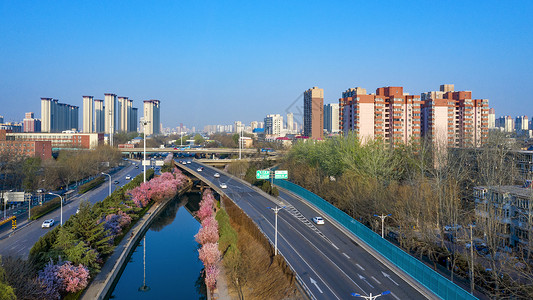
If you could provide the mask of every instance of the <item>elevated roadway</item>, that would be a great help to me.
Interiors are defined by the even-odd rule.
[[[387,265],[365,250],[362,244],[355,238],[334,224],[325,216],[325,225],[316,225],[311,221],[313,217],[323,215],[292,194],[281,191],[279,198],[274,198],[245,182],[214,168],[195,162],[185,165],[179,164],[179,167],[203,180],[218,192],[226,195],[236,203],[258,226],[273,244],[275,215],[269,207],[286,206],[278,213],[278,250],[298,276],[299,280],[312,299],[352,299],[351,293],[358,293],[362,295],[376,295],[388,290],[392,292],[388,295],[383,296],[379,299],[439,299],[436,296],[397,270],[391,270]],[[220,188],[220,183],[225,183],[227,188]],[[220,173],[220,178],[214,177],[214,173]],[[202,166],[203,171],[196,171]]]

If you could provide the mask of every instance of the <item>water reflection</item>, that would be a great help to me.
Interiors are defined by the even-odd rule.
[[[205,294],[197,283],[203,267],[198,258],[198,245],[194,239],[194,235],[198,232],[200,225],[186,209],[180,209],[187,201],[196,202],[200,201],[199,193],[187,195],[175,200],[167,206],[166,210],[155,220],[147,233],[132,255],[131,260],[126,266],[112,293],[112,298],[119,299],[205,299]],[[147,291],[141,291],[145,287],[149,287]]]

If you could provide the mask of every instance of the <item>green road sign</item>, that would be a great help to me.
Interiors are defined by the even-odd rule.
[[[260,170],[256,171],[256,179],[267,179],[267,181],[270,177],[270,171],[266,170]]]
[[[288,171],[286,170],[278,170],[280,171],[275,171],[275,175],[274,178],[277,179],[288,179]]]

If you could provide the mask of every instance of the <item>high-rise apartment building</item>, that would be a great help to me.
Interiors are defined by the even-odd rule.
[[[338,121],[344,126],[340,129],[346,134],[352,131],[356,133],[362,143],[369,140],[380,139],[392,144],[407,143],[413,141],[417,142],[420,138],[420,105],[421,101],[419,96],[408,95],[403,93],[403,87],[383,87],[377,89],[375,94],[362,94],[365,89],[357,88],[348,90],[343,93],[343,97],[339,101],[339,113],[342,117],[342,121]],[[342,115],[340,112],[341,105],[342,107]]]
[[[527,116],[517,116],[515,120],[515,130],[518,132],[523,131],[527,131],[529,128],[529,121]]]
[[[131,113],[131,117],[128,131],[131,132],[137,131],[138,119],[138,108],[133,107]]]
[[[496,123],[495,110],[494,108],[490,108],[489,110],[488,119],[488,128],[490,129],[494,129],[496,127]]]
[[[160,100],[144,100],[144,121],[148,122],[146,130],[146,135],[159,134],[160,132]]]
[[[107,134],[114,134],[116,130],[117,126],[116,108],[117,104],[117,96],[114,94],[110,93],[106,93],[104,98],[105,104],[104,103],[105,107],[104,109],[105,113],[105,123],[104,132]]]
[[[41,130],[41,122],[39,119],[35,119],[34,117],[34,113],[32,112],[27,112],[23,121],[23,132],[40,132]]]
[[[294,127],[294,114],[292,113],[287,113],[286,119],[287,117],[286,123],[286,127],[287,133],[291,134],[295,132]]]
[[[136,126],[132,127],[133,109],[133,101],[127,97],[118,97],[118,105],[117,109],[118,113],[118,131],[123,132],[128,132],[135,131]]]
[[[100,99],[95,99],[94,102],[94,132],[100,133],[105,132],[105,110],[104,101]]]
[[[472,99],[471,91],[454,91],[454,85],[441,85],[439,92],[430,92],[422,94],[422,136],[430,141],[439,148],[444,147],[477,147],[482,145],[488,137],[489,114],[488,99]]]
[[[304,135],[309,137],[313,139],[323,139],[323,105],[324,93],[322,88],[314,87],[309,89],[304,92]]]
[[[83,128],[82,128],[84,133],[90,133],[95,132],[94,123],[94,103],[93,96],[83,96]]]
[[[265,117],[264,122],[265,134],[276,136],[278,137],[282,135],[283,129],[283,118],[284,117],[279,114],[270,114]]]
[[[234,127],[235,133],[239,133],[244,131],[245,125],[240,121],[235,121],[234,123]]]
[[[78,121],[79,106],[72,106],[68,104],[60,103],[56,99],[48,98],[41,98],[41,132],[59,132],[67,130],[78,130]]]
[[[340,131],[339,128],[339,104],[337,103],[330,103],[332,104],[328,104],[324,105],[324,129],[329,133],[337,133]]]
[[[344,124],[344,107],[348,105],[352,104],[353,99],[357,97],[357,95],[365,95],[367,94],[366,89],[359,87],[355,87],[357,88],[351,88],[342,93],[342,98],[339,99],[339,130],[343,132]]]

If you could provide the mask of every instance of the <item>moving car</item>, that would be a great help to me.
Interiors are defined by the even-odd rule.
[[[119,184],[119,182],[120,181],[116,180],[115,179],[114,184]]]
[[[193,163],[190,161],[185,162],[188,164],[189,164]]]
[[[139,167],[140,166],[135,166],[135,169],[138,169]]]
[[[228,186],[224,183],[221,183],[220,186],[222,189],[226,189],[227,187]]]
[[[196,169],[198,170],[196,171],[201,172],[203,169],[203,167],[200,167]]]
[[[42,224],[42,228],[49,228],[53,226],[55,221],[53,220],[55,219],[49,219],[45,220]]]
[[[215,173],[214,176],[215,178],[219,178],[220,176],[220,174],[219,173]]]
[[[131,177],[132,176],[128,175],[124,178],[127,180],[131,180]]]
[[[313,222],[318,225],[323,225],[324,223],[324,219],[322,217],[318,216],[313,218],[312,217]]]

